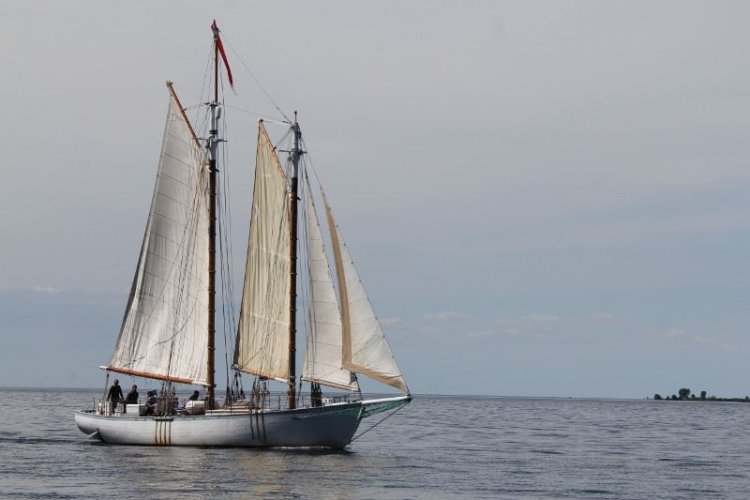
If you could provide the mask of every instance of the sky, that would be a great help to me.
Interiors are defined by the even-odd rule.
[[[273,101],[287,114],[298,109],[307,148],[337,214],[338,221],[406,380],[413,393],[640,398],[685,387],[722,396],[750,395],[750,265],[750,140],[750,33],[746,27],[750,6],[745,2],[636,1],[416,2],[132,2],[127,5],[89,1],[0,2],[0,104],[0,145],[4,153],[0,199],[0,386],[100,387],[105,381],[98,367],[110,359],[132,280],[152,192],[168,98],[164,82],[171,80],[192,118],[197,112],[211,44],[210,22],[215,18],[221,28],[237,86],[227,97],[229,163],[222,169],[231,184],[233,253],[242,256],[246,244],[257,117],[265,116],[272,134],[283,135]]]

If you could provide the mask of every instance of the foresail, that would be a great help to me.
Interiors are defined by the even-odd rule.
[[[325,195],[323,196],[332,243],[339,291],[343,332],[343,367],[353,372],[362,374],[399,389],[408,394],[409,390],[403,378],[370,303],[347,248],[342,239]]]
[[[286,178],[264,126],[261,121],[259,128],[255,178],[244,286],[234,361],[238,369],[247,373],[286,381],[289,376],[289,327],[290,319],[289,302],[291,263],[290,254],[290,209]]]
[[[170,100],[155,188],[139,259],[120,333],[108,369],[133,375],[205,385],[207,376],[208,296],[208,172],[206,156],[200,147],[176,97],[172,96]]]
[[[303,378],[309,381],[354,391],[359,389],[356,379],[350,371],[342,368],[342,323],[330,270],[326,256],[320,226],[312,196],[309,182],[306,178],[305,192],[306,204],[306,227],[309,264],[310,296],[309,327],[303,372]]]

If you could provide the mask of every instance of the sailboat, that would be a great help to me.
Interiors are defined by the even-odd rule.
[[[217,261],[217,185],[221,114],[219,56],[223,61],[231,85],[232,77],[218,28],[213,22],[213,99],[207,104],[211,123],[206,138],[199,139],[171,82],[167,82],[169,103],[155,188],[134,278],[112,359],[105,367],[108,386],[110,373],[159,381],[163,390],[148,404],[139,401],[126,405],[103,398],[93,408],[75,412],[77,428],[91,437],[111,444],[252,447],[317,447],[344,448],[352,441],[362,419],[379,413],[396,411],[411,401],[411,395],[367,296],[323,189],[317,197],[323,208],[331,249],[328,253],[310,177],[302,159],[306,153],[297,116],[286,124],[293,139],[285,169],[262,119],[258,121],[257,151],[244,284],[230,368],[234,380],[222,405],[217,401],[215,376]],[[399,390],[401,395],[368,399],[363,397],[359,383],[361,375]],[[203,385],[206,397],[180,405],[174,391],[177,384]],[[296,375],[297,317],[305,320],[306,346],[302,374]],[[255,377],[249,396],[240,385],[242,373]],[[268,388],[272,380],[286,385],[286,392],[275,396]],[[303,382],[309,384],[310,395],[302,394]],[[301,303],[300,289],[308,299]]]

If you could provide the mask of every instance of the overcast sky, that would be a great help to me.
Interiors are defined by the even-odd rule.
[[[150,202],[168,99],[164,81],[173,80],[185,106],[198,105],[211,43],[210,23],[215,17],[223,31],[238,95],[227,95],[230,157],[223,173],[231,179],[235,254],[244,253],[257,116],[279,117],[244,66],[248,67],[286,113],[298,109],[306,142],[373,303],[413,393],[639,397],[686,388],[727,396],[750,395],[750,140],[749,4],[745,2],[422,2],[217,2],[93,2],[0,2],[0,29],[3,177],[0,188],[0,386],[100,386],[119,330]]]

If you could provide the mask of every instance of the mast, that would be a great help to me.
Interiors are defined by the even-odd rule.
[[[290,310],[289,341],[289,378],[288,405],[291,410],[296,407],[296,393],[295,389],[296,373],[296,296],[297,261],[298,218],[298,183],[299,161],[303,153],[300,148],[301,131],[297,119],[297,112],[295,111],[295,120],[292,128],[294,135],[294,144],[291,153],[292,165],[290,193],[291,201],[290,208],[291,212],[290,235],[290,259],[291,263],[290,272],[290,298],[289,304]]]
[[[211,126],[206,147],[209,158],[209,248],[208,271],[209,275],[208,288],[209,293],[208,300],[208,311],[209,317],[208,321],[207,364],[207,392],[208,408],[213,410],[215,403],[215,300],[216,291],[215,284],[216,222],[217,218],[216,203],[217,170],[218,128],[219,111],[218,86],[219,30],[214,21],[212,26],[214,41],[214,55],[213,59],[214,87],[213,100],[209,103],[211,114]]]

